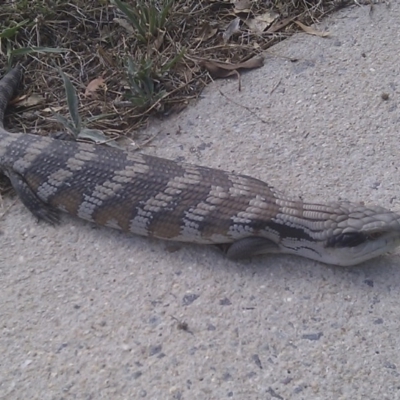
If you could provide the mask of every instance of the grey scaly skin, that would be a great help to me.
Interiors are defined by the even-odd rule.
[[[229,258],[237,259],[270,253],[294,254],[325,263],[343,266],[354,265],[392,250],[400,244],[400,215],[383,208],[375,206],[368,207],[348,202],[337,202],[324,205],[307,203],[288,197],[262,181],[246,176],[209,168],[182,163],[137,153],[130,153],[109,147],[19,133],[10,133],[3,128],[3,120],[5,107],[19,83],[22,73],[21,67],[15,67],[0,82],[0,168],[9,178],[21,201],[40,220],[57,223],[61,211],[95,223],[135,234],[169,240],[202,244],[213,244],[223,248]]]

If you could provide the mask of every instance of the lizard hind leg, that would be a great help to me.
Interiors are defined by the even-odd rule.
[[[39,220],[43,220],[53,225],[59,224],[60,220],[59,211],[55,208],[43,202],[34,192],[25,181],[18,173],[11,171],[5,171],[10,180],[12,185],[18,196],[29,211]]]

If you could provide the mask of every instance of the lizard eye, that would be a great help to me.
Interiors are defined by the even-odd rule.
[[[328,239],[327,243],[327,247],[355,247],[365,242],[369,237],[367,237],[364,233],[360,232],[346,232],[348,233],[343,233],[332,237]]]
[[[367,234],[367,239],[371,240],[375,240],[382,236],[383,233],[381,232],[375,232]]]

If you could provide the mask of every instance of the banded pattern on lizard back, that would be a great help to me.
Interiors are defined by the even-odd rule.
[[[400,216],[381,207],[367,207],[347,202],[338,202],[325,205],[308,203],[290,198],[264,182],[251,177],[215,169],[182,163],[143,154],[131,153],[109,147],[19,133],[10,133],[3,128],[4,109],[19,81],[22,71],[17,66],[0,81],[0,169],[9,177],[14,188],[25,206],[38,218],[54,223],[59,221],[59,210],[98,224],[145,236],[184,242],[222,245],[229,258],[244,258],[267,253],[281,253],[294,254],[335,265],[353,265],[386,252],[400,244]]]

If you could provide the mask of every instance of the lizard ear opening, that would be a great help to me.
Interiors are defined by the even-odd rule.
[[[361,232],[348,232],[342,233],[334,236],[328,239],[326,247],[340,248],[349,247],[355,247],[365,242],[368,238],[368,236]]]

